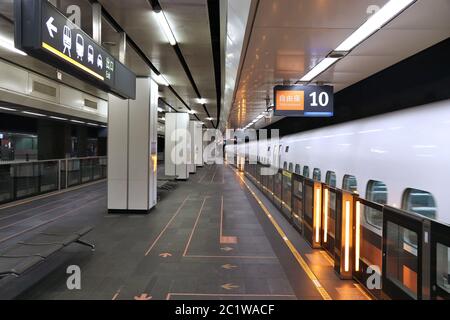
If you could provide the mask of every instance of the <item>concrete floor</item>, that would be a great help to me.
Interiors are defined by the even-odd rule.
[[[96,228],[85,239],[96,244],[95,253],[75,244],[57,254],[58,257],[41,265],[39,275],[33,276],[33,270],[28,276],[35,283],[20,295],[19,299],[256,299],[322,299],[323,297],[304,268],[300,266],[292,253],[232,167],[216,165],[202,168],[186,182],[180,182],[175,190],[163,195],[157,207],[147,215],[112,215],[107,213],[106,202],[106,183],[102,182],[60,195],[50,197],[7,209],[0,209],[0,250],[52,224],[92,225]],[[319,250],[312,250],[295,230],[290,226],[273,206],[263,199],[266,206],[300,253],[325,290],[332,299],[367,299],[366,295],[351,281],[339,280],[325,254]],[[68,277],[67,266],[78,265],[81,270],[81,290],[68,290],[66,283]],[[258,194],[258,190],[247,183]]]

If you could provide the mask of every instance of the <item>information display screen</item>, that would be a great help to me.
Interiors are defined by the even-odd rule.
[[[332,86],[306,85],[294,85],[292,86],[276,86],[274,89],[274,102],[275,100],[274,113],[275,116],[306,117],[332,117],[334,114],[334,94]]]

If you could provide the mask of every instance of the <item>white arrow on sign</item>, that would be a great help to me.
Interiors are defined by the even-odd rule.
[[[58,31],[57,27],[52,24],[54,20],[53,16],[52,18],[51,16],[46,23],[46,25],[48,29],[49,34],[51,38],[54,38],[54,36],[53,32],[57,33]]]

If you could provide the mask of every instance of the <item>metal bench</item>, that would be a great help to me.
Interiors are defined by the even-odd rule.
[[[18,277],[44,261],[50,256],[73,243],[77,243],[89,247],[95,251],[95,246],[80,239],[92,230],[92,227],[85,227],[81,229],[75,230],[65,227],[52,227],[42,232],[37,234],[29,239],[22,241],[0,253],[0,278],[5,276],[12,275]]]

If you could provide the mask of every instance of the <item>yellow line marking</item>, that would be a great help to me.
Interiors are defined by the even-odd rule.
[[[373,299],[363,288],[360,284],[356,283],[354,284],[356,288],[360,291],[367,300],[373,300]]]
[[[325,259],[333,266],[334,266],[334,262],[332,258],[328,255],[328,253],[322,250],[320,252]]]
[[[256,200],[279,234],[299,264],[313,283],[320,294],[324,300],[332,300],[331,296],[330,296],[326,290],[321,284],[306,262],[302,257],[290,240],[288,239],[286,235],[282,229],[259,198],[253,190],[249,186],[243,177],[238,174],[238,173],[233,169],[238,176]]]
[[[42,42],[42,47],[47,50],[59,57],[63,59],[81,69],[86,72],[103,81],[105,80],[103,76],[102,76],[90,69],[73,59],[65,54],[60,52],[60,51],[48,44],[44,42]]]
[[[166,300],[170,300],[172,296],[192,296],[213,297],[252,297],[283,298],[296,298],[296,296],[294,295],[272,294],[230,294],[202,293],[168,293],[166,296]]]

